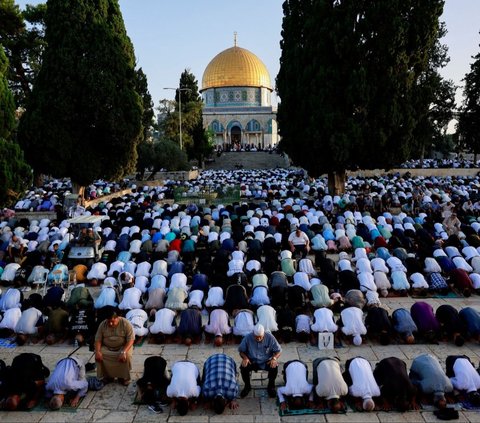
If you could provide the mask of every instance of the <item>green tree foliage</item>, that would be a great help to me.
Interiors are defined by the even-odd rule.
[[[28,161],[37,173],[48,174],[59,177],[70,176],[75,185],[85,185],[98,178],[115,180],[134,170],[137,157],[136,149],[142,127],[142,109],[141,100],[135,89],[136,80],[133,47],[127,35],[117,0],[49,0],[47,6],[45,39],[48,45],[43,56],[43,62],[19,128],[19,140],[24,149]]]
[[[137,148],[137,156],[136,168],[139,178],[143,179],[146,168],[150,167],[152,163],[153,152],[152,135],[154,111],[153,110],[153,102],[150,94],[148,90],[148,85],[147,78],[141,67],[136,72],[136,90],[141,99],[143,108],[142,119],[142,129],[141,134]]]
[[[15,128],[15,104],[5,76],[8,70],[8,61],[2,49],[0,49],[0,204],[5,205],[14,198],[27,187],[31,180],[31,168],[24,162],[23,153],[18,144],[11,140],[12,134]]]
[[[429,53],[437,39],[439,31],[439,18],[443,9],[443,0],[422,1],[418,0],[372,0],[355,2],[342,0],[286,0],[283,5],[284,13],[281,47],[282,51],[277,87],[281,102],[279,106],[278,117],[283,146],[294,162],[302,166],[313,176],[325,173],[342,175],[346,169],[390,167],[408,158],[416,144],[413,135],[419,113],[415,99],[418,80],[428,65]]]
[[[190,160],[194,159],[198,161],[199,166],[203,166],[204,158],[213,152],[213,147],[212,138],[203,126],[203,119],[202,115],[203,103],[198,88],[198,81],[188,68],[181,73],[179,85],[182,89],[181,94],[182,120],[182,138],[183,144]],[[165,112],[165,118],[162,122],[161,129],[166,139],[173,140],[179,139],[179,115],[180,97],[178,89],[175,96],[175,110],[171,111],[162,107]]]
[[[425,150],[432,148],[438,149],[440,148],[444,149],[446,145],[444,140],[446,128],[453,116],[453,109],[455,106],[455,92],[456,88],[452,80],[446,80],[440,75],[439,70],[447,65],[449,61],[447,46],[440,43],[438,39],[430,51],[428,67],[418,79],[417,86],[418,92],[416,96],[418,114],[417,117],[417,124],[414,133],[414,137],[417,142],[420,156],[423,160]],[[441,38],[446,34],[445,25],[442,23],[439,29],[438,38]]]
[[[2,49],[0,49],[0,138],[7,139],[11,139],[11,136],[15,128],[15,104],[13,96],[8,86],[8,83],[6,79],[6,74],[8,71],[8,61]]]
[[[150,139],[153,125],[153,119],[154,115],[152,98],[149,92],[148,87],[148,83],[147,78],[141,67],[136,72],[136,83],[135,87],[137,92],[141,99],[143,108],[142,119],[142,130],[140,142],[147,141]]]
[[[480,152],[480,65],[480,53],[472,57],[474,60],[470,67],[470,72],[465,77],[463,81],[465,82],[463,93],[464,99],[460,111],[458,127],[458,132],[462,140],[462,143],[465,148],[476,155]]]
[[[186,153],[179,148],[178,144],[169,140],[163,140],[153,144],[153,160],[151,180],[160,169],[164,169],[168,171],[176,171],[187,170],[190,168]]]
[[[41,4],[34,6],[28,4],[23,12],[14,2],[14,0],[0,0],[0,43],[4,47],[10,66],[7,78],[9,81],[9,85],[14,94],[15,99],[18,106],[25,106],[27,99],[31,92],[32,86],[41,66],[42,56],[45,48],[44,29],[44,21],[46,13],[46,4]]]

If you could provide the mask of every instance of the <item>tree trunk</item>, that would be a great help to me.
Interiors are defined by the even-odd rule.
[[[474,155],[474,162],[476,165],[477,161],[477,152],[475,152]]]
[[[422,145],[420,155],[420,166],[423,167],[425,151],[425,145],[423,142]]]
[[[35,171],[34,172],[33,179],[33,183],[35,187],[41,187],[43,184],[44,175]]]
[[[85,200],[85,186],[80,185],[76,183],[72,182],[72,188],[73,194],[78,194],[78,196],[82,198],[82,206]]]
[[[346,174],[345,170],[341,170],[334,172],[328,172],[328,188],[329,194],[333,196],[336,195],[342,195],[345,191],[345,186]]]

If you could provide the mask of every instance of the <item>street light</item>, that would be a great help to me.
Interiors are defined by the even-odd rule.
[[[182,130],[182,119],[181,115],[182,111],[181,106],[181,92],[184,91],[191,91],[191,89],[189,88],[176,88],[166,87],[163,89],[168,90],[174,90],[179,92],[179,129],[180,145],[180,149],[183,150]]]

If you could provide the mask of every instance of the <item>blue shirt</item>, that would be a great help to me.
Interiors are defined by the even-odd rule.
[[[264,337],[259,343],[252,332],[245,336],[238,348],[238,351],[247,355],[252,364],[256,364],[263,370],[267,368],[267,363],[273,356],[273,355],[282,351],[278,342],[274,336],[270,332],[265,332]]]
[[[230,357],[224,354],[214,354],[207,359],[204,365],[203,372],[203,380],[202,393],[205,398],[209,399],[214,398],[219,395],[228,400],[234,400],[238,394],[237,373],[235,361]]]

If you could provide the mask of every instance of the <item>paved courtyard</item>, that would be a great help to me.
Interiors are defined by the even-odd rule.
[[[275,400],[268,398],[266,390],[261,381],[252,382],[254,388],[247,398],[239,400],[239,408],[234,411],[228,410],[222,415],[215,415],[213,411],[200,406],[183,417],[177,415],[175,411],[165,406],[163,414],[155,414],[144,405],[133,404],[136,391],[135,380],[142,376],[144,358],[154,354],[161,354],[167,361],[170,366],[174,361],[184,359],[192,360],[202,369],[204,360],[213,353],[222,351],[240,361],[237,351],[237,345],[227,345],[222,348],[216,348],[211,344],[193,345],[189,347],[175,344],[159,345],[150,344],[146,341],[134,350],[132,383],[127,388],[114,383],[97,392],[89,392],[76,411],[60,411],[0,412],[0,422],[98,422],[126,423],[135,422],[221,422],[232,421],[241,423],[300,422],[425,422],[438,421],[431,411],[413,411],[402,414],[393,412],[357,412],[349,411],[345,414],[307,415],[280,417]],[[386,357],[394,356],[406,361],[409,368],[414,357],[423,353],[431,353],[438,357],[444,366],[446,356],[453,354],[464,354],[469,356],[477,366],[480,359],[480,345],[469,343],[460,348],[450,343],[440,343],[440,345],[398,345],[382,346],[368,342],[359,347],[349,345],[326,353],[330,355],[336,354],[340,359],[342,364],[349,358],[361,355],[373,364]],[[46,366],[53,370],[56,362],[73,351],[73,346],[64,344],[49,346],[38,344],[14,348],[0,348],[0,357],[9,365],[15,355],[21,352],[33,352],[41,355]],[[280,363],[296,358],[308,362],[310,370],[313,360],[325,353],[312,346],[296,342],[284,345]],[[447,301],[458,308],[469,306],[480,307],[480,297],[474,296],[470,298],[447,299],[426,299],[435,308]],[[411,298],[393,298],[381,301],[392,310],[400,307],[409,307],[415,300]],[[480,422],[480,412],[460,411],[460,422]],[[87,361],[94,362],[93,352],[89,352],[88,347],[83,347],[76,353]],[[276,385],[282,384],[280,371]]]

